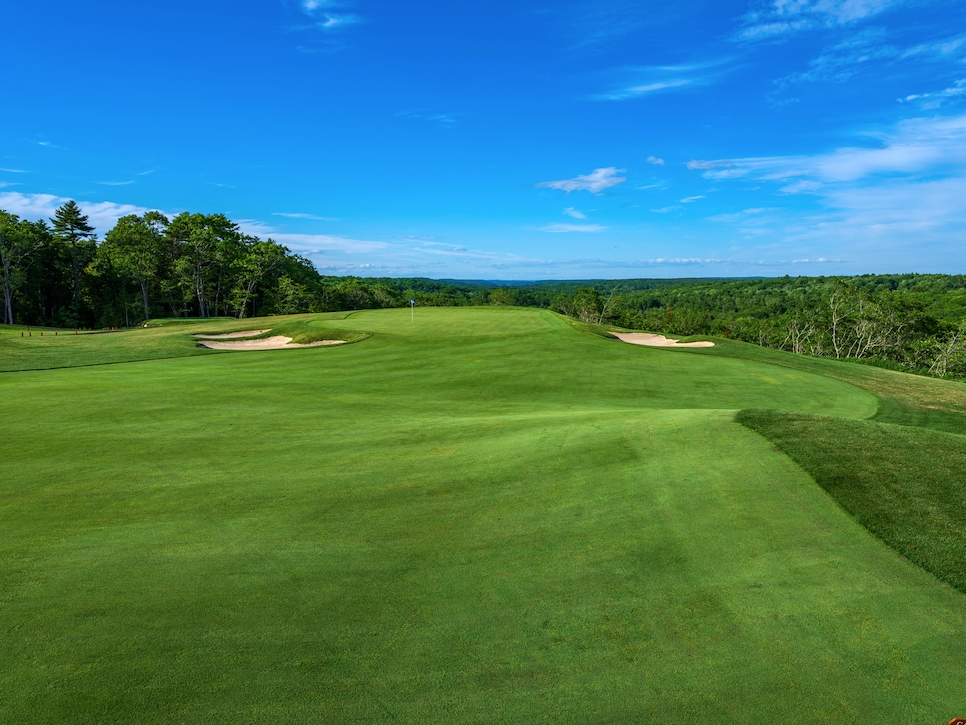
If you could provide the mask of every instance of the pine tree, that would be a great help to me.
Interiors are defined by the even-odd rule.
[[[51,220],[55,236],[71,245],[74,280],[74,326],[79,328],[79,308],[80,274],[77,251],[77,242],[94,237],[94,228],[88,222],[88,217],[82,214],[81,210],[74,200],[70,200],[58,208],[55,213],[55,217]]]

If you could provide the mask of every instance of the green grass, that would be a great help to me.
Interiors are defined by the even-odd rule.
[[[316,326],[320,320],[344,318],[348,313],[327,313],[322,315],[297,315],[239,320],[228,318],[152,320],[147,328],[110,331],[79,332],[60,330],[56,336],[53,330],[33,328],[30,337],[21,336],[26,328],[0,328],[0,372],[62,368],[196,356],[216,353],[200,346],[194,334],[209,333],[213,334],[271,328],[271,332],[257,336],[280,335],[292,337],[294,343],[306,343],[325,338],[324,329]],[[344,329],[341,338],[351,343],[364,339],[368,333]]]
[[[909,559],[966,594],[966,496],[963,467],[966,456],[966,438],[925,428],[771,411],[742,411],[737,420],[768,438],[800,465],[833,497],[866,528]]]
[[[285,351],[222,353],[198,349],[190,333],[261,329],[289,323],[281,318],[168,326],[72,341],[73,347],[0,345],[0,381],[0,633],[0,723],[340,722],[670,722],[701,719],[728,722],[945,722],[966,707],[961,639],[966,632],[964,598],[869,534],[794,462],[733,418],[741,408],[770,409],[860,423],[881,411],[881,394],[815,369],[760,358],[750,345],[692,351],[647,349],[586,334],[550,312],[501,308],[429,309],[366,312],[292,319],[322,337],[372,335],[356,345]]]

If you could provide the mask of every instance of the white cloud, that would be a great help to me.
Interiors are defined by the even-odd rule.
[[[654,259],[642,260],[635,263],[635,265],[643,265],[647,266],[656,265],[671,265],[694,266],[721,264],[729,263],[731,260],[724,260],[713,258],[652,258]]]
[[[662,214],[682,209],[683,207],[677,205],[673,205],[655,209],[651,209],[650,212]]]
[[[29,173],[25,170],[19,169],[5,168],[0,168],[0,171],[8,173],[16,173],[14,174]]]
[[[587,216],[582,212],[572,207],[568,207],[562,212],[565,214],[573,218],[582,220],[586,220]]]
[[[783,193],[790,194],[798,194],[815,192],[822,188],[822,184],[816,181],[810,180],[799,180],[778,189]]]
[[[881,268],[890,265],[909,270],[923,260],[949,259],[949,265],[961,265],[966,258],[962,243],[962,231],[966,226],[966,115],[910,119],[899,123],[886,133],[867,134],[880,142],[872,148],[846,147],[812,155],[734,159],[702,165],[704,176],[717,179],[749,179],[774,184],[778,193],[805,196],[795,210],[786,209],[746,220],[720,217],[711,220],[736,222],[745,235],[767,233],[779,238],[784,245],[799,243],[801,250],[797,256],[814,260],[820,255],[827,259],[846,250],[853,259],[862,259]]]
[[[15,192],[1,192],[0,197],[0,208],[29,220],[48,219],[54,216],[57,208],[70,199],[49,194],[26,194]],[[101,235],[113,227],[121,216],[132,214],[142,214],[150,210],[144,207],[105,201],[97,202],[77,201],[82,213],[88,216],[91,223]]]
[[[878,60],[895,58],[901,51],[885,42],[885,33],[881,28],[862,30],[825,49],[820,55],[809,62],[808,70],[788,75],[775,82],[779,88],[785,88],[795,83],[824,80],[838,82],[843,82],[849,79],[865,64]]]
[[[316,254],[331,251],[356,254],[376,252],[389,248],[389,244],[381,241],[361,240],[332,235],[316,234],[298,234],[282,232],[268,224],[257,220],[238,220],[238,226],[244,233],[263,238],[270,238],[294,251],[309,254]]]
[[[702,195],[695,195],[697,196],[692,196],[681,199],[679,203],[690,203],[706,198]]]
[[[592,233],[606,230],[609,227],[595,224],[579,224],[553,223],[541,228],[540,231],[554,233],[568,233],[572,232],[583,233]]]
[[[352,14],[327,14],[324,15],[324,20],[317,22],[314,26],[326,32],[339,30],[346,26],[356,24],[363,22],[363,17]]]
[[[585,190],[595,194],[601,193],[607,189],[626,181],[626,177],[618,176],[626,171],[613,167],[597,168],[589,174],[568,179],[535,183],[535,188],[549,188],[563,191],[568,194],[573,191]]]
[[[279,216],[287,218],[329,222],[337,220],[335,218],[318,216],[313,214],[305,213],[293,213],[273,212],[272,216]]]
[[[829,152],[806,156],[764,157],[689,162],[688,169],[705,170],[704,177],[712,179],[728,179],[750,177],[762,180],[782,182],[803,179],[821,183],[854,181],[874,174],[907,174],[948,172],[955,169],[966,174],[966,115],[950,117],[910,119],[899,123],[889,134],[877,134],[881,145],[872,148],[846,147]]]
[[[725,72],[725,67],[732,59],[726,58],[701,63],[677,65],[634,67],[620,70],[619,74],[623,79],[614,89],[593,96],[593,100],[606,100],[615,101],[631,99],[668,91],[709,85]]]
[[[646,159],[649,164],[656,165],[665,165],[665,160],[662,158],[656,157],[652,155]]]
[[[329,235],[297,234],[281,233],[275,232],[264,235],[296,252],[303,252],[307,254],[334,251],[355,254],[379,252],[389,247],[386,242],[367,240],[360,240],[344,237]]]
[[[408,110],[399,112],[395,114],[398,117],[426,120],[437,123],[445,127],[450,128],[456,125],[457,121],[456,114],[452,113],[443,113],[429,112],[421,109],[413,111]]]
[[[944,58],[958,53],[966,44],[966,34],[963,34],[913,46],[904,50],[900,54],[900,58],[907,58],[919,56],[930,56]]]
[[[903,103],[918,101],[925,108],[938,108],[945,101],[951,98],[966,96],[966,79],[960,79],[951,86],[943,90],[929,93],[915,94],[911,94],[898,100]]]
[[[136,182],[133,180],[129,180],[127,181],[121,181],[117,182],[115,181],[111,181],[95,182],[100,185],[111,186],[124,186],[133,184]]]
[[[764,7],[747,14],[744,19],[744,25],[738,34],[739,39],[752,41],[775,38],[814,28],[843,26],[873,17],[901,4],[904,0],[773,0]]]
[[[733,163],[729,161],[717,161],[695,160],[689,160],[686,165],[688,169],[695,170],[707,170],[723,168],[733,168]]]
[[[745,209],[737,213],[725,214],[720,214],[709,217],[707,220],[719,222],[744,222],[755,215],[759,215],[770,210],[763,207]]]

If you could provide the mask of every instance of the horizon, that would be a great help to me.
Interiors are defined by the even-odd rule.
[[[11,111],[0,118],[0,208],[28,219],[49,218],[66,199],[75,199],[103,237],[120,215],[149,211],[224,213],[250,234],[273,239],[311,260],[321,274],[513,283],[640,279],[719,279],[924,273],[957,274],[966,268],[962,231],[966,220],[966,35],[966,7],[949,0],[745,0],[654,8],[618,0],[515,4],[394,4],[379,0],[283,0],[238,8],[221,2],[140,7],[109,1],[90,8],[57,0],[44,6],[19,5],[7,9],[8,27],[41,30],[11,34],[0,54],[17,73],[7,78]]]

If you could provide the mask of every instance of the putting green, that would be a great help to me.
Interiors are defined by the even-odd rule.
[[[732,418],[738,408],[769,408],[859,418],[875,415],[877,398],[840,380],[756,361],[633,346],[582,333],[545,311],[473,308],[401,310],[358,313],[344,319],[306,318],[321,329],[373,332],[360,344],[279,352],[209,353],[192,357],[0,375],[0,438],[5,454],[0,503],[0,722],[670,722],[698,717],[729,722],[947,721],[966,707],[965,599],[901,558],[855,523],[798,466]],[[152,334],[160,351],[175,350],[198,326]]]

